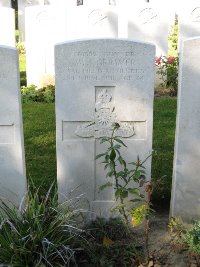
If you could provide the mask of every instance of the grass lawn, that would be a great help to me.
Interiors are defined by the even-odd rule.
[[[24,54],[19,54],[19,58],[20,74],[20,82],[21,86],[26,86],[26,55]]]
[[[32,179],[36,186],[41,186],[44,190],[48,189],[52,182],[56,182],[56,155],[55,132],[55,108],[54,104],[34,103],[29,104],[23,104],[24,136],[25,134],[25,149],[26,155],[27,175],[28,179]],[[166,202],[169,202],[170,197],[173,157],[175,128],[176,106],[176,98],[165,98],[156,98],[154,108],[154,134],[153,147],[154,151],[152,165],[152,178],[156,180],[164,176],[164,188],[155,188],[153,196],[155,202],[158,198],[160,204],[162,199]]]
[[[154,113],[153,148],[154,150],[152,164],[152,179],[157,180],[162,177],[163,185],[155,188],[153,195],[154,202],[158,202],[161,204],[169,203],[171,192],[172,169],[173,165],[174,145],[175,137],[176,115],[176,109],[177,99],[168,97],[164,98],[162,97],[160,98],[156,98],[154,102]]]
[[[37,187],[40,186],[46,191],[52,183],[52,182],[56,182],[56,155],[55,132],[55,104],[37,103],[32,103],[30,104],[23,104],[23,111],[24,133],[25,147],[26,167],[27,177],[32,180]]]

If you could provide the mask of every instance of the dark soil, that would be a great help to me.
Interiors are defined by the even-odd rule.
[[[140,265],[140,267],[145,266],[152,267],[150,266],[159,267],[200,267],[200,264],[195,257],[188,253],[187,249],[184,246],[179,238],[174,234],[170,232],[168,227],[169,219],[169,215],[166,211],[165,213],[160,213],[155,215],[155,217],[150,220],[149,241],[149,254],[151,259],[147,265]]]

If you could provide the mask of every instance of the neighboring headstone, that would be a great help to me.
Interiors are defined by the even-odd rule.
[[[99,186],[106,182],[106,173],[102,164],[95,160],[95,156],[100,153],[105,149],[99,142],[99,137],[109,135],[112,128],[112,123],[117,121],[122,127],[118,134],[126,139],[124,141],[129,148],[123,152],[128,162],[136,161],[138,154],[142,160],[151,154],[152,146],[153,101],[154,91],[154,65],[155,47],[149,44],[123,40],[111,39],[96,40],[90,40],[70,42],[56,45],[55,50],[56,96],[57,154],[57,170],[59,201],[63,201],[65,195],[69,196],[70,192],[72,197],[81,194],[85,194],[90,204],[91,210],[100,215],[107,216],[110,208],[114,203],[113,189],[108,189],[99,193]],[[147,160],[146,165],[147,176],[150,180],[151,174],[151,160]]]
[[[173,14],[169,14],[170,7],[164,8],[166,4],[161,1],[160,5],[157,1],[155,4],[150,2],[150,3],[139,0],[128,0],[127,3],[127,11],[126,11],[128,19],[128,38],[141,41],[151,42],[156,45],[156,55],[158,56],[163,55],[167,55],[168,51],[168,36],[169,26],[172,21]]]
[[[15,47],[15,14],[14,9],[6,7],[0,7],[0,45],[5,45]]]
[[[72,6],[68,8],[67,17],[67,40],[83,39],[94,38],[118,38],[118,16],[116,6],[113,4],[109,4],[108,0],[101,1],[93,0],[88,0],[83,2],[83,4],[79,4]]]
[[[200,0],[191,0],[189,1],[185,1],[179,6],[178,13],[179,33],[179,51],[181,51],[181,47],[182,43],[185,39],[195,37],[200,36]]]
[[[21,98],[19,80],[19,65],[17,49],[0,46],[0,62],[3,62],[0,65],[0,199],[10,202],[16,206],[19,206],[22,199],[25,195],[27,189],[25,173],[24,145],[23,140],[21,105]]]
[[[10,9],[11,5],[11,0],[0,0],[0,7],[9,7]]]
[[[51,5],[55,4],[58,6],[56,7],[61,7],[67,3],[71,2],[69,1],[75,1],[73,0],[36,0],[18,0],[18,18],[19,36],[20,42],[25,42],[25,9],[26,7],[37,6]]]
[[[47,6],[41,6],[27,7],[25,13],[26,11],[26,60],[27,82],[28,85],[33,84],[39,87],[54,83],[54,47],[55,43],[60,42],[66,39],[65,17],[65,9],[62,9],[45,5]]]
[[[44,4],[44,1],[41,0],[18,0],[18,22],[19,34],[19,38],[20,42],[25,42],[25,8],[31,6],[39,5]],[[40,2],[42,1],[42,3]]]
[[[172,194],[171,205],[171,215],[177,217],[181,216],[183,220],[191,222],[194,219],[199,219],[200,215],[200,192],[199,194],[200,182],[199,176],[200,172],[200,126],[200,92],[199,88],[200,64],[200,38],[195,39],[191,39],[184,41],[181,53],[182,57],[181,58],[178,95],[178,107],[177,116],[176,135],[175,150],[173,176]]]

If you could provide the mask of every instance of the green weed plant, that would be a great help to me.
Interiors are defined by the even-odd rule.
[[[136,245],[135,242],[134,237],[129,228],[120,217],[107,219],[98,217],[93,221],[87,225],[85,229],[86,237],[88,243],[86,247],[84,247],[85,257],[84,255],[85,260],[87,257],[87,265],[80,264],[80,266],[103,267],[124,267],[137,266],[133,264],[133,263],[137,257]]]
[[[21,88],[22,102],[25,103],[38,102],[49,103],[53,103],[55,100],[55,86],[51,85],[44,87],[38,89],[35,85],[31,85],[27,86],[22,86]]]
[[[144,161],[140,161],[139,156],[136,162],[131,162],[127,164],[120,151],[121,147],[127,147],[120,137],[116,135],[117,129],[121,126],[117,123],[115,123],[110,137],[102,137],[99,143],[107,143],[108,145],[107,150],[103,153],[96,156],[96,159],[103,158],[103,162],[105,170],[107,170],[107,174],[108,182],[100,186],[100,191],[108,187],[112,187],[114,188],[116,203],[117,203],[112,210],[114,211],[118,211],[124,219],[127,224],[130,224],[129,218],[136,214],[138,210],[135,210],[134,204],[141,201],[145,201],[144,196],[141,192],[143,187],[146,183],[145,170],[144,164],[149,157],[147,157]],[[132,164],[133,168],[129,169],[128,166]],[[139,225],[142,221],[137,221]],[[145,215],[146,211],[142,209]],[[135,186],[132,185],[134,181]],[[144,215],[142,218],[146,217]],[[134,214],[133,209],[135,212]]]
[[[24,266],[29,267],[46,266],[50,267],[61,266],[75,266],[75,257],[74,257],[76,249],[75,245],[77,237],[79,238],[81,231],[76,227],[75,218],[77,214],[75,210],[71,210],[69,206],[69,202],[65,202],[61,205],[58,205],[56,191],[52,193],[52,186],[44,197],[39,197],[39,189],[35,189],[34,193],[28,192],[27,199],[19,209],[18,209],[3,202],[1,202],[0,217],[0,263],[4,266],[20,267]],[[62,208],[64,204],[65,209]]]
[[[197,254],[199,257],[200,255],[200,221],[195,221],[191,229],[187,231],[187,232],[184,237],[184,239],[188,247],[190,252]]]

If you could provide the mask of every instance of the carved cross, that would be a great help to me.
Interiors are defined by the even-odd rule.
[[[88,164],[94,167],[88,167],[93,170],[94,184],[94,191],[93,204],[100,208],[109,204],[111,208],[114,203],[114,193],[113,188],[108,188],[99,194],[99,187],[106,182],[106,173],[104,169],[104,166],[95,160],[95,156],[106,151],[105,144],[100,144],[99,137],[110,137],[113,130],[113,123],[117,123],[121,126],[116,130],[115,135],[123,138],[139,140],[144,140],[146,137],[146,121],[120,121],[117,115],[114,99],[114,94],[115,86],[95,86],[96,97],[93,115],[93,120],[89,121],[62,121],[62,137],[67,146],[71,147],[71,144],[76,147],[78,152],[80,148],[80,155],[76,154],[75,158],[79,159],[81,165],[81,160],[80,158],[82,151],[85,151],[85,158],[83,158],[84,165]],[[89,163],[84,159],[88,158]],[[78,153],[74,151],[70,151],[73,153]]]
[[[90,137],[99,138],[105,136],[107,137],[110,136],[114,127],[114,123],[118,123],[121,127],[116,131],[116,135],[121,137],[125,137],[127,138],[132,136],[135,134],[133,125],[128,124],[130,123],[124,122],[120,122],[117,118],[116,114],[115,113],[115,108],[114,104],[112,100],[112,96],[105,87],[98,93],[97,98],[95,105],[94,117],[94,121],[80,125],[76,128],[75,134],[80,137],[84,137],[88,138]]]

